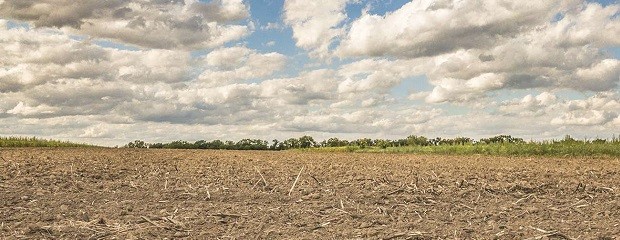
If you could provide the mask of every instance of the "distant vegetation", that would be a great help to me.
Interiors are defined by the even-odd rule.
[[[67,141],[49,140],[45,139],[41,139],[34,137],[0,137],[0,147],[95,147],[97,146],[86,144],[69,142]]]
[[[568,135],[564,139],[545,141],[528,141],[508,135],[502,135],[476,140],[466,137],[459,137],[451,139],[433,138],[412,135],[406,138],[394,140],[363,138],[351,141],[332,138],[317,143],[311,136],[303,136],[299,138],[292,138],[282,141],[276,140],[268,141],[256,139],[244,139],[237,142],[216,140],[212,141],[201,140],[196,142],[178,141],[167,143],[149,143],[139,140],[129,143],[123,147],[130,148],[155,148],[178,149],[216,149],[239,150],[279,150],[300,149],[308,151],[347,152],[371,152],[404,153],[451,154],[469,155],[473,154],[496,155],[521,155],[526,156],[531,155],[554,156],[592,156],[597,155],[620,156],[620,139],[614,137],[611,139],[577,140]]]
[[[528,141],[508,135],[502,135],[476,140],[466,137],[459,137],[450,139],[438,138],[429,138],[422,136],[411,135],[407,138],[395,140],[363,138],[349,141],[336,138],[332,138],[319,142],[315,141],[312,136],[303,136],[299,138],[292,138],[282,141],[276,140],[268,141],[257,139],[243,139],[237,142],[216,140],[210,141],[203,140],[192,142],[179,140],[168,143],[147,143],[141,140],[136,140],[125,145],[124,148],[153,148],[176,149],[213,149],[236,150],[270,150],[275,151],[296,149],[306,151],[349,152],[408,153],[470,155],[474,154],[508,156],[609,156],[620,157],[620,138],[604,139],[585,139],[581,140],[575,139],[568,135],[559,140],[535,141]],[[34,137],[0,137],[0,147],[98,147],[89,144],[64,141],[41,139]]]

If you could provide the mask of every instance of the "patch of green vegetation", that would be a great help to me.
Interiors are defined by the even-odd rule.
[[[83,143],[75,143],[67,141],[41,139],[34,137],[0,137],[0,147],[98,147],[96,146]]]
[[[545,156],[568,157],[599,156],[603,156],[620,157],[620,139],[614,137],[612,140],[601,139],[589,140],[577,140],[567,135],[564,139],[560,140],[543,141],[537,142],[533,141],[527,142],[522,139],[513,137],[508,135],[501,135],[490,138],[485,138],[475,141],[469,138],[442,139],[438,138],[434,139],[429,139],[425,137],[410,136],[406,139],[398,140],[376,140],[363,144],[358,144],[330,147],[324,147],[305,149],[302,151],[338,152],[394,153],[431,154],[454,155],[472,155],[476,154],[492,156]]]
[[[375,139],[363,138],[351,141],[332,138],[319,142],[315,141],[311,136],[303,136],[299,138],[292,138],[282,141],[274,139],[270,145],[268,141],[257,139],[243,139],[237,142],[216,140],[210,141],[201,140],[194,143],[180,140],[169,143],[156,143],[152,144],[139,140],[126,144],[125,148],[160,148],[183,149],[215,149],[238,150],[289,150],[319,152],[363,152],[396,153],[439,154],[462,155],[470,155],[477,154],[497,156],[607,156],[620,157],[620,140],[614,136],[612,139],[578,140],[567,135],[564,139],[538,142],[534,141],[527,142],[522,139],[508,135],[502,135],[476,140],[466,137],[457,137],[452,139],[436,138],[430,138],[412,135],[406,138],[393,140],[387,139]]]
[[[345,152],[395,153],[434,154],[453,155],[472,155],[477,154],[493,156],[554,156],[565,157],[569,156],[573,157],[584,156],[607,156],[620,157],[620,144],[616,143],[603,143],[581,142],[570,143],[554,142],[530,142],[528,143],[499,143],[487,144],[449,145],[415,146],[389,147],[385,148],[379,147],[367,147],[363,148],[355,147],[336,147],[308,149],[306,151]]]

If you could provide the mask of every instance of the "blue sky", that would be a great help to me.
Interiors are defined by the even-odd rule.
[[[577,137],[599,136],[610,137],[620,126],[620,43],[618,39],[620,6],[617,1],[574,1],[554,0],[533,2],[408,0],[323,0],[310,2],[299,0],[191,0],[164,2],[117,2],[91,9],[95,0],[85,0],[77,11],[72,4],[51,1],[44,3],[3,0],[0,6],[0,126],[20,125],[16,128],[0,127],[0,135],[38,136],[113,145],[140,138],[149,141],[216,139],[235,140],[242,138],[282,139],[308,134],[320,139],[334,136],[349,139],[361,137],[398,138],[412,134],[444,137],[467,136],[476,138],[508,133],[529,139],[559,138],[569,133]]]

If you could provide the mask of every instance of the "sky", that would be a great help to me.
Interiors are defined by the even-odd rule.
[[[617,0],[586,1],[570,0],[523,1],[493,0],[206,0],[0,0],[0,136],[33,136],[112,146],[139,139],[149,142],[167,142],[175,140],[239,140],[243,138],[280,139],[310,135],[318,140],[334,137],[353,139],[362,137],[395,139],[413,135],[444,138],[463,136],[478,138],[507,134],[533,140],[560,138],[567,134],[577,138],[610,138],[620,133],[620,5]]]

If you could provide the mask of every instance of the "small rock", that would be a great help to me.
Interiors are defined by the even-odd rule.
[[[69,209],[69,207],[68,206],[63,204],[63,205],[60,206],[60,210],[64,212],[68,211]]]
[[[90,218],[88,214],[84,213],[83,213],[81,217],[82,219],[82,221],[86,222],[90,222]]]

